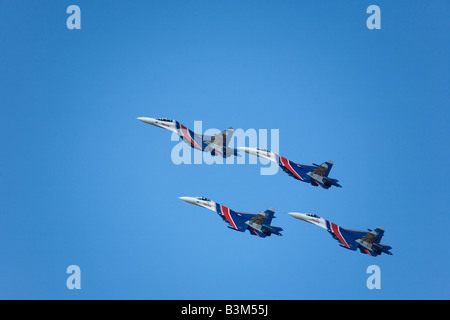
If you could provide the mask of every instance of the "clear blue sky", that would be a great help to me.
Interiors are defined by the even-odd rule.
[[[450,299],[450,263],[448,244],[449,145],[450,3],[446,0],[424,1],[195,1],[1,1],[0,20],[0,255],[0,298],[47,299]],[[169,132],[140,123],[137,116],[174,118],[191,128],[195,120],[203,120],[203,128],[280,129],[280,154],[298,163],[320,163],[331,158],[335,163],[331,176],[339,179],[343,189],[322,190],[297,181],[281,172],[273,176],[259,176],[260,165],[174,165],[169,157],[173,146]],[[394,255],[374,258],[341,248],[325,231],[286,215],[291,211],[315,213],[348,229],[386,227],[383,243],[392,245]],[[284,228],[284,236],[261,239],[229,229],[213,212],[179,201],[178,196],[206,196],[237,211],[258,212],[272,206],[277,210],[274,224]],[[81,6],[81,30],[66,29],[66,8],[73,3]],[[381,6],[382,30],[368,30],[366,8],[373,3]],[[73,264],[81,266],[81,290],[66,289],[66,268]],[[381,290],[368,290],[366,268],[374,263],[381,268]]]

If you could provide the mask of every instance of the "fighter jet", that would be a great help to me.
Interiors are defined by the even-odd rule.
[[[363,253],[372,256],[376,256],[385,253],[389,255],[393,255],[389,251],[393,247],[379,243],[384,233],[385,229],[380,226],[374,230],[362,231],[346,229],[342,228],[339,226],[314,214],[306,213],[307,214],[302,213],[290,212],[288,214],[295,218],[314,224],[328,231],[332,236],[332,237],[338,241],[340,246],[350,250],[356,251],[358,249]]]
[[[190,145],[191,147],[205,152],[209,152],[214,156],[220,156],[224,158],[232,156],[240,156],[238,150],[233,148],[229,148],[228,144],[235,130],[231,127],[214,136],[199,134],[195,133],[177,121],[163,118],[158,118],[138,117],[137,119],[145,123],[158,127],[163,128],[176,133],[181,137],[183,141]]]
[[[218,213],[223,220],[228,223],[228,228],[245,233],[245,230],[249,230],[250,234],[264,238],[273,234],[280,236],[283,229],[279,227],[269,225],[274,217],[274,209],[271,208],[258,214],[236,212],[222,205],[203,197],[180,197],[180,199],[186,202],[203,207]]]
[[[294,178],[304,182],[309,183],[313,186],[320,186],[325,189],[335,186],[341,188],[341,185],[339,184],[337,179],[329,178],[328,175],[334,163],[330,160],[320,165],[315,164],[309,165],[295,163],[266,149],[259,148],[239,147],[237,148],[244,152],[264,158],[276,163],[287,173]]]

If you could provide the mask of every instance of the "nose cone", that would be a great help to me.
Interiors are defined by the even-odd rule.
[[[297,219],[307,221],[306,216],[305,214],[294,212],[289,212],[288,214],[293,217]]]
[[[151,125],[155,125],[156,121],[156,119],[147,117],[138,117],[137,119],[143,122]]]
[[[188,203],[192,204],[196,204],[197,200],[196,198],[190,197],[180,197],[178,198]]]

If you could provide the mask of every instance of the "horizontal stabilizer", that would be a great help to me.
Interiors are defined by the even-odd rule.
[[[271,234],[269,233],[272,233],[280,236],[283,234],[279,233],[284,230],[280,227],[270,226],[264,225],[263,228],[264,232]]]
[[[385,253],[389,255],[393,255],[392,254],[389,250],[393,248],[390,246],[379,244],[373,244],[373,248],[375,252],[381,252]]]

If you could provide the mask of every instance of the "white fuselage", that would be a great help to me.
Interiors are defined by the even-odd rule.
[[[216,203],[213,201],[205,198],[199,197],[178,197],[182,200],[191,204],[192,204],[211,210],[215,212],[217,212],[216,207]]]
[[[278,163],[278,155],[268,150],[263,149],[259,148],[243,147],[238,147],[237,149],[244,152],[269,160],[273,162]]]
[[[151,125],[169,130],[178,134],[180,134],[179,133],[176,127],[176,121],[172,120],[164,119],[153,118],[145,117],[138,117],[137,119],[143,122]]]
[[[326,230],[327,230],[326,220],[314,214],[306,213],[289,212],[288,214],[293,217],[297,219],[302,220],[306,222],[308,222],[323,228]]]

